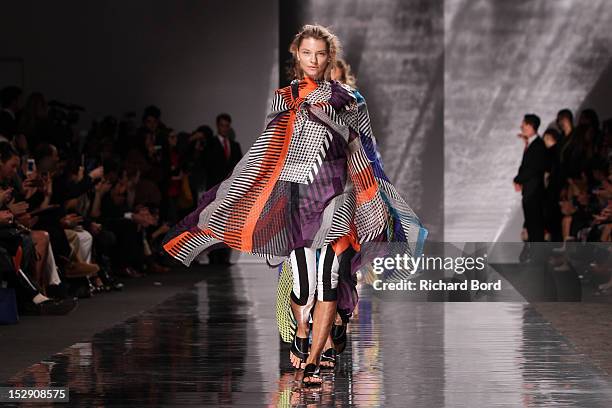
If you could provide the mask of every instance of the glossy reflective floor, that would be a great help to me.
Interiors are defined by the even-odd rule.
[[[70,388],[70,403],[61,405],[96,407],[114,406],[296,406],[319,403],[324,406],[479,407],[559,406],[570,407],[609,407],[612,400],[612,385],[608,378],[579,353],[526,303],[422,303],[380,300],[363,288],[358,313],[351,326],[351,343],[333,374],[327,374],[321,390],[305,390],[300,385],[300,376],[290,369],[286,348],[280,344],[274,317],[276,276],[274,272],[261,265],[239,265],[224,271],[208,271],[193,289],[175,296],[152,309],[27,368],[10,379],[10,386],[66,386]]]

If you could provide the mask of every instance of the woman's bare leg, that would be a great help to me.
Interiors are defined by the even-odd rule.
[[[317,280],[317,305],[315,309],[313,318],[312,341],[311,349],[307,364],[313,363],[319,366],[322,353],[330,336],[332,324],[335,319],[337,312],[337,289],[339,273],[339,260],[331,244],[322,248],[318,263]],[[320,378],[312,377],[307,381],[320,382]],[[326,364],[330,367],[333,363]]]
[[[324,346],[323,351],[325,351],[331,348],[336,349],[336,347],[333,341],[331,330],[327,337],[327,339]],[[335,317],[333,324],[337,326],[339,326],[343,325],[343,322],[341,317],[338,312],[337,314],[336,312]],[[334,363],[327,361],[321,361],[321,365],[327,367],[333,367]]]
[[[314,311],[312,335],[312,342],[309,356],[306,362],[307,365],[311,363],[319,365],[321,355],[326,342],[331,330],[331,326],[335,316],[337,301],[318,301]],[[321,382],[321,378],[311,377],[309,381],[316,382]]]
[[[309,248],[296,248],[290,255],[291,268],[293,276],[293,286],[291,296],[291,307],[295,318],[297,322],[297,328],[296,337],[305,338],[309,338],[309,324],[311,311],[315,303],[316,281],[316,250]],[[304,368],[299,357],[290,352],[290,358],[292,365],[296,368]],[[299,350],[305,353],[308,353],[307,345],[302,347],[306,350]]]
[[[291,306],[293,314],[297,321],[297,327],[296,336],[302,338],[309,338],[309,322],[310,310],[312,309],[312,305],[301,306],[297,304],[291,298]],[[305,363],[301,363],[301,359],[290,352],[290,360],[292,364],[295,368],[303,368],[304,364]],[[302,350],[306,352],[308,350]]]
[[[572,216],[568,215],[563,217],[562,222],[562,229],[563,239],[565,242],[570,235],[570,231],[572,219]]]

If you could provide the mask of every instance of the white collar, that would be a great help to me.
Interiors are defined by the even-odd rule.
[[[528,146],[527,144],[528,148],[534,140],[540,137],[540,135],[536,133],[535,135],[531,137],[528,141]]]

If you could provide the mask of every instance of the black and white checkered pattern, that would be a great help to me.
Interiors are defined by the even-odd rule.
[[[313,105],[320,102],[328,101],[332,94],[331,89],[330,83],[325,81],[326,82],[320,82],[318,87],[306,96],[305,100],[308,104]]]
[[[321,151],[328,138],[328,131],[324,125],[310,121],[305,113],[301,113],[296,116],[293,133],[285,163],[280,175],[280,180],[304,184],[309,184],[312,180],[313,167],[317,166],[317,159],[320,157]]]

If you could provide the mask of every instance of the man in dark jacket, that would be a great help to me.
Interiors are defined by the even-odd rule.
[[[242,157],[242,151],[239,143],[231,139],[230,135],[232,131],[231,124],[231,116],[226,113],[222,113],[217,116],[216,122],[217,128],[217,135],[206,137],[205,144],[204,158],[206,165],[206,176],[207,174],[206,186],[207,190],[222,182],[226,178],[230,175],[236,165]],[[228,265],[231,252],[230,248],[221,248],[223,249],[214,250],[209,253],[209,259],[211,264]]]
[[[207,184],[207,190],[222,182],[233,170],[242,157],[242,153],[240,144],[229,137],[231,133],[231,115],[224,113],[218,115],[216,120],[217,130],[217,134],[206,137],[205,144],[205,153],[204,155],[206,164]]]
[[[540,120],[538,116],[534,114],[526,114],[521,124],[521,132],[518,136],[524,141],[525,147],[521,164],[517,175],[514,179],[515,191],[522,191],[522,205],[524,214],[525,226],[527,230],[529,242],[540,242],[544,241],[544,215],[543,211],[545,194],[544,175],[547,167],[548,159],[547,150],[542,138],[536,133],[540,124]]]

